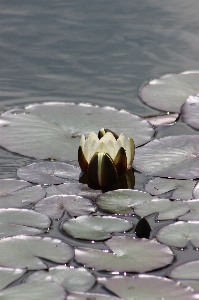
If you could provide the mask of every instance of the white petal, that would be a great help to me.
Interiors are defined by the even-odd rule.
[[[116,141],[115,148],[115,152],[117,155],[118,150],[122,147],[123,147],[121,139],[119,139]]]
[[[122,134],[124,133],[121,133],[117,141],[120,140],[122,144],[122,146],[125,150],[126,148],[126,140],[124,135]]]
[[[134,142],[132,138],[128,138],[126,145],[126,149],[127,163],[127,168],[131,168],[133,162],[135,151],[135,147]]]
[[[89,163],[93,155],[97,152],[96,149],[99,143],[100,142],[98,142],[95,140],[93,140],[89,147],[88,152],[88,160],[87,160]]]
[[[111,132],[107,132],[100,140],[100,142],[102,142],[106,144],[110,142],[108,141],[112,141],[113,145],[114,144],[116,143],[116,139],[115,138]]]
[[[107,153],[111,156],[110,150],[109,149],[106,145],[106,144],[100,141],[100,142],[97,147],[96,150],[96,152],[100,152]]]
[[[115,157],[117,153],[115,150],[115,146],[112,141],[109,141],[108,144],[105,145],[108,147],[111,158],[114,160]]]
[[[88,163],[90,161],[88,160],[89,154],[89,150],[88,139],[85,140],[84,148],[83,152],[85,157]]]
[[[80,145],[82,148],[83,153],[84,152],[85,138],[85,137],[83,134],[80,139]]]

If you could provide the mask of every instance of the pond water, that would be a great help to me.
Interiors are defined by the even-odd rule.
[[[199,69],[198,53],[199,47],[198,22],[199,0],[169,0],[165,1],[153,0],[98,1],[88,0],[65,1],[39,0],[30,1],[24,0],[2,0],[0,13],[1,33],[1,49],[0,53],[1,63],[1,90],[0,111],[3,112],[14,107],[22,107],[26,104],[44,102],[62,102],[89,103],[104,106],[112,106],[119,109],[124,109],[141,116],[157,115],[158,111],[142,103],[139,97],[139,87],[152,78],[157,78],[165,74]],[[0,148],[0,178],[16,177],[17,168],[35,161],[34,159],[20,156]],[[155,137],[161,137],[169,135],[190,134],[198,133],[180,120],[176,124],[169,126],[163,126]],[[174,250],[177,254],[178,260],[183,261],[199,258],[199,253],[190,246],[185,251]],[[49,234],[77,246],[75,239],[65,237],[59,229],[59,222],[55,220],[53,229]],[[151,178],[138,173],[135,173],[135,188],[142,190],[145,182]],[[149,274],[165,275],[170,267]],[[151,216],[148,220],[154,231],[157,225]],[[97,286],[91,290],[105,292],[100,286]],[[96,272],[101,276],[108,272]],[[137,220],[136,216],[131,218],[132,221]],[[79,243],[86,246],[89,242]],[[99,249],[103,244],[97,243]]]

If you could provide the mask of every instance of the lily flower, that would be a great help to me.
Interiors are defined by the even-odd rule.
[[[135,148],[133,139],[131,138],[126,139],[124,135],[117,136],[114,132],[104,128],[99,131],[98,137],[94,132],[91,132],[87,139],[82,134],[80,141],[80,145],[78,151],[78,158],[79,164],[83,172],[87,172],[88,176],[88,181],[90,186],[101,187],[105,187],[112,186],[116,184],[119,176],[124,174],[127,170],[131,168],[134,157]]]

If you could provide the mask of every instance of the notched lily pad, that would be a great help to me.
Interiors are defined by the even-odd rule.
[[[115,271],[124,272],[145,272],[160,268],[166,266],[172,262],[174,257],[172,252],[170,248],[157,242],[153,240],[141,239],[133,239],[132,237],[120,236],[114,236],[109,240],[104,243],[115,253],[108,252],[103,250],[99,250],[86,248],[76,248],[75,253],[75,260],[80,263],[87,267],[92,268],[99,270]]]
[[[0,290],[4,289],[7,286],[19,278],[25,273],[26,273],[26,269],[19,269],[8,268],[0,267]]]
[[[188,98],[184,104],[183,105],[181,109],[181,116],[184,122],[185,122],[189,125],[197,129],[199,129],[199,94],[198,97],[190,96]]]
[[[81,172],[80,168],[70,164],[67,164],[63,162],[41,162],[37,163],[34,163],[30,165],[22,167],[17,170],[17,176],[22,179],[26,180],[30,182],[42,184],[60,184],[66,182],[67,179],[73,179],[78,180]]]
[[[199,199],[195,200],[194,199],[190,200],[184,201],[184,203],[188,204],[190,208],[190,211],[186,214],[180,217],[179,216],[179,220],[186,221],[199,221]]]
[[[63,194],[70,195],[74,195],[81,196],[88,199],[95,200],[98,196],[102,194],[101,190],[94,190],[90,188],[85,184],[74,182],[68,182],[63,184],[50,186],[46,189],[47,195],[48,196],[59,195]]]
[[[108,216],[82,216],[72,219],[70,219],[63,223],[62,227],[65,232],[75,238],[81,239],[92,240],[103,240],[107,239],[111,237],[111,233],[116,232],[128,231],[128,230],[132,229],[134,225],[126,220],[120,218]]]
[[[31,186],[31,184],[29,182],[21,180],[13,179],[0,179],[0,196],[2,196],[13,193],[14,192],[24,188],[27,187]]]
[[[157,299],[182,300],[190,300],[199,299],[199,294],[194,294],[191,290],[180,285],[179,283],[169,279],[157,276],[151,275],[139,275],[135,277],[121,276],[115,276],[111,278],[98,278],[98,282],[104,285],[108,289],[115,294],[127,300],[134,300],[132,299],[141,300],[146,300],[144,299],[151,300]]]
[[[112,191],[105,193],[98,197],[97,201],[96,202],[97,205],[101,210],[117,214],[133,214],[134,212],[133,208],[139,204],[153,199],[153,197],[149,194],[144,192],[133,190],[121,189],[117,189],[119,190]]]
[[[38,271],[32,274],[28,277],[27,276],[26,282],[30,283],[39,282],[55,282],[62,286],[66,291],[71,292],[85,292],[91,289],[92,287],[95,283],[95,278],[90,272],[83,268],[73,268],[65,266],[55,266],[57,267],[52,267],[47,270],[44,270]]]
[[[135,214],[141,217],[144,217],[150,215],[154,213],[158,213],[158,215],[157,220],[162,220],[175,219],[182,215],[187,213],[190,209],[189,205],[181,201],[171,201],[168,199],[152,199],[152,200],[139,205],[134,208],[134,210]]]
[[[51,196],[43,199],[36,204],[34,209],[38,212],[45,214],[50,217],[58,219],[61,218],[65,210],[72,216],[88,215],[90,213],[95,211],[95,207],[93,203],[90,199],[84,198],[80,196],[74,195],[54,195],[56,196]]]
[[[195,260],[197,261],[192,261],[181,264],[178,266],[177,266],[170,270],[168,276],[173,279],[195,279],[199,280],[199,260]]]
[[[181,107],[186,100],[188,96],[193,95],[197,96],[199,89],[199,71],[197,70],[195,71],[188,71],[177,74],[168,74],[163,76],[158,79],[151,80],[151,81],[142,87],[140,92],[140,96],[143,101],[150,106],[164,111],[175,112],[179,113]]]
[[[43,233],[47,230],[50,225],[51,222],[49,218],[45,215],[36,212],[32,210],[22,209],[14,209],[10,208],[12,209],[0,209],[0,238],[3,237],[11,236],[19,234],[36,235]]]
[[[199,178],[199,135],[181,135],[179,136],[172,136],[163,138],[150,142],[144,146],[137,149],[136,150],[134,162],[133,164],[135,169],[149,175],[155,176],[175,178],[178,179],[192,179]]]
[[[193,198],[192,193],[192,191],[197,181],[193,180],[182,180],[172,179],[160,178],[156,178],[151,180],[145,185],[145,190],[152,195],[160,195],[168,192],[172,192],[171,196],[168,197],[171,199],[177,199],[186,200],[191,199]]]
[[[128,137],[133,137],[136,146],[142,145],[150,140],[154,133],[152,126],[147,121],[140,117],[132,114],[123,110],[119,111],[111,107],[100,107],[89,104],[59,103],[55,102],[50,103],[28,105],[25,109],[13,109],[2,114],[0,122],[1,131],[0,138],[0,145],[9,150],[23,155],[42,159],[53,158],[59,160],[77,160],[77,152],[73,149],[78,149],[79,143],[79,138],[83,133],[87,136],[92,131],[97,133],[102,126],[102,118],[104,128],[109,128],[115,132],[120,134],[121,132]]]
[[[46,194],[46,192],[44,188],[40,186],[30,186],[32,187],[28,187],[15,191],[9,192],[5,194],[0,196],[0,208],[20,208],[28,205],[32,203],[35,203],[44,198]]]
[[[74,252],[73,248],[67,244],[58,239],[54,238],[46,237],[35,237],[22,235],[18,235],[13,237],[8,237],[0,239],[0,254],[1,252],[0,261],[0,265],[4,267],[19,268],[26,268],[29,270],[45,269],[47,268],[46,264],[42,262],[41,258],[53,261],[59,263],[66,263],[73,258]]]
[[[186,222],[180,221],[160,228],[157,232],[156,237],[158,241],[165,244],[169,246],[177,247],[181,248],[185,248],[190,241],[197,249],[199,246],[199,233],[198,235],[199,229],[199,222],[197,221],[190,221]]]

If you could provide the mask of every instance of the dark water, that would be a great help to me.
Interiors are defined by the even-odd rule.
[[[73,1],[15,0],[1,0],[0,19],[1,44],[0,55],[1,62],[0,71],[1,83],[0,96],[0,112],[4,111],[12,107],[33,103],[48,101],[87,102],[103,106],[107,105],[125,109],[140,115],[152,115],[158,112],[142,103],[139,98],[139,89],[142,84],[152,78],[156,78],[167,73],[179,72],[190,70],[199,69],[199,23],[198,19],[199,5],[199,0],[169,0],[165,1],[153,0],[127,0],[123,1],[115,0],[104,1],[82,0]],[[0,149],[0,178],[16,177],[16,170],[19,166],[30,163],[34,160],[10,153],[4,149]],[[179,121],[178,124],[162,128],[157,137],[175,134],[195,134],[194,130]],[[184,261],[188,256],[195,259],[199,257],[198,252],[190,247],[183,254],[181,250],[175,250],[179,260]],[[136,188],[142,189],[147,177],[137,174],[136,179]],[[67,238],[56,228],[56,221],[53,229],[50,234],[61,238],[67,242]],[[164,271],[152,272],[153,274],[164,275],[168,269],[164,267]]]

